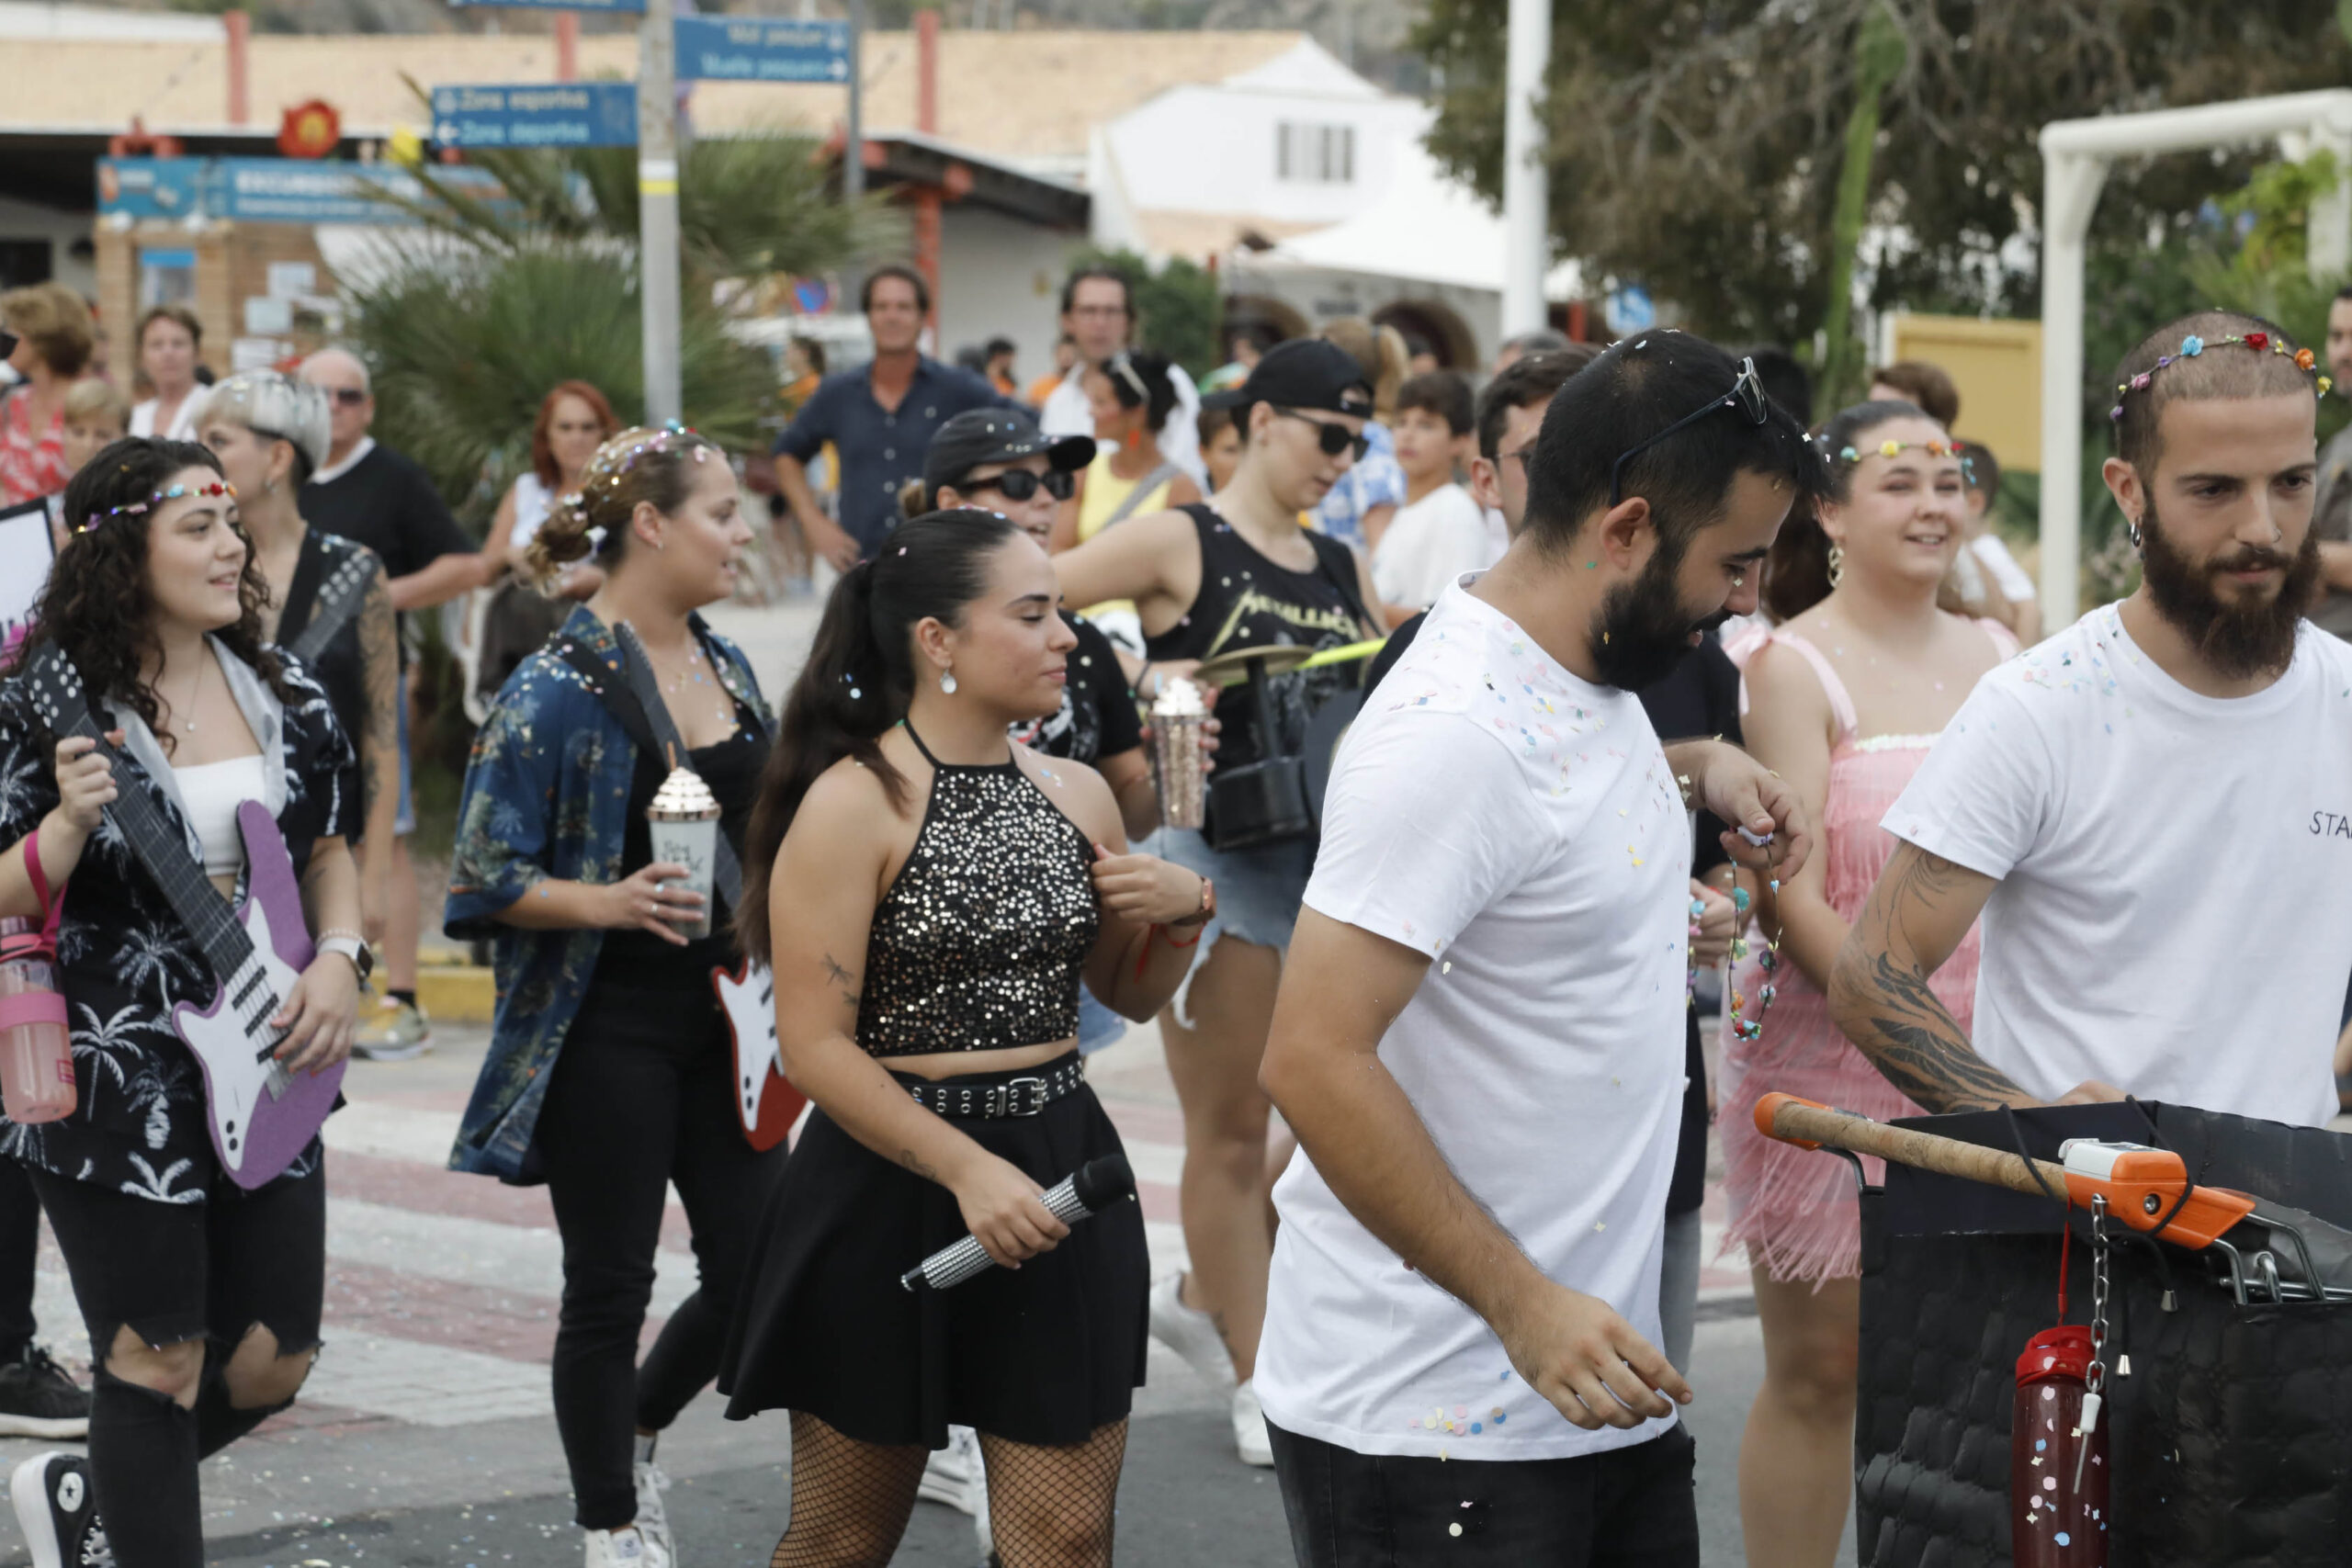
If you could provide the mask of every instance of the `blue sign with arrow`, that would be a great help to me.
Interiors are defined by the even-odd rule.
[[[680,16],[673,26],[676,79],[734,80],[776,83],[845,83],[848,75],[848,23],[837,21]]]
[[[630,146],[638,142],[637,91],[633,83],[596,82],[591,83],[437,86],[432,90],[433,140],[444,147],[506,149]]]

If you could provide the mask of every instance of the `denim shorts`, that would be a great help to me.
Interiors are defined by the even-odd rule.
[[[417,826],[413,799],[408,712],[405,694],[401,694],[396,701],[398,766],[398,799],[393,830],[396,837],[413,835]]]
[[[1205,926],[1196,950],[1192,975],[1196,976],[1219,940],[1227,936],[1285,954],[1314,864],[1317,840],[1306,838],[1280,841],[1234,852],[1213,850],[1199,831],[1164,827],[1141,848],[1214,881],[1217,914]],[[1179,1021],[1188,1024],[1190,976],[1172,1003]]]

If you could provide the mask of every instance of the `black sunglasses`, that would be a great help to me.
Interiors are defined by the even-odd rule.
[[[1622,502],[1621,487],[1623,468],[1636,456],[1719,410],[1729,408],[1739,412],[1752,426],[1761,427],[1768,422],[1770,402],[1751,358],[1742,357],[1734,385],[1728,391],[1622,453],[1612,464],[1610,505],[1613,507]]]
[[[367,389],[345,388],[321,389],[331,400],[345,407],[356,407],[365,402],[370,395]]]
[[[1074,479],[1071,472],[1053,468],[1042,476],[1024,468],[1012,468],[986,479],[971,479],[955,488],[973,491],[994,490],[1010,501],[1020,502],[1033,499],[1041,484],[1047,494],[1057,501],[1068,501],[1074,491]]]
[[[4,360],[13,355],[20,340],[18,335],[5,329],[0,329],[0,360]]]
[[[1360,460],[1366,456],[1370,444],[1368,437],[1359,434],[1352,434],[1342,424],[1318,420],[1293,410],[1277,407],[1277,414],[1315,426],[1318,432],[1318,442],[1321,451],[1327,456],[1336,457],[1351,447],[1356,459]]]

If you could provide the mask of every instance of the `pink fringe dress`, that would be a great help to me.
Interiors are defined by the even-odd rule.
[[[1926,1114],[1856,1051],[1829,1016],[1826,997],[1782,950],[1776,976],[1777,995],[1754,1042],[1736,1039],[1726,1022],[1722,1038],[1718,1123],[1724,1153],[1729,1217],[1723,1250],[1746,1246],[1777,1280],[1826,1281],[1859,1276],[1859,1212],[1851,1167],[1840,1157],[1774,1142],[1756,1132],[1751,1111],[1764,1092],[1782,1091],[1881,1120]],[[1898,841],[1879,824],[1924,760],[1936,735],[1885,735],[1859,739],[1853,702],[1824,654],[1800,634],[1778,629],[1768,639],[1806,658],[1824,687],[1841,731],[1832,752],[1821,840],[1827,902],[1850,925],[1857,918]],[[1929,985],[1963,1030],[1970,1024],[1980,955],[1979,933],[1973,927]],[[1750,1018],[1764,977],[1758,964],[1765,941],[1751,922],[1748,957],[1736,965],[1731,983],[1746,997]],[[2005,659],[2017,651],[2017,642],[1996,623],[1980,622]],[[1866,1161],[1872,1181],[1883,1179],[1882,1161]]]

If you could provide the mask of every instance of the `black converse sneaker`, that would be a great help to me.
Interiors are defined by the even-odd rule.
[[[29,1552],[31,1568],[113,1568],[115,1559],[95,1510],[85,1459],[78,1455],[52,1450],[27,1460],[15,1468],[10,1485],[11,1498]]]
[[[0,1436],[28,1437],[53,1439],[83,1438],[86,1433],[91,1397],[43,1349],[28,1344],[18,1358],[0,1363]]]

